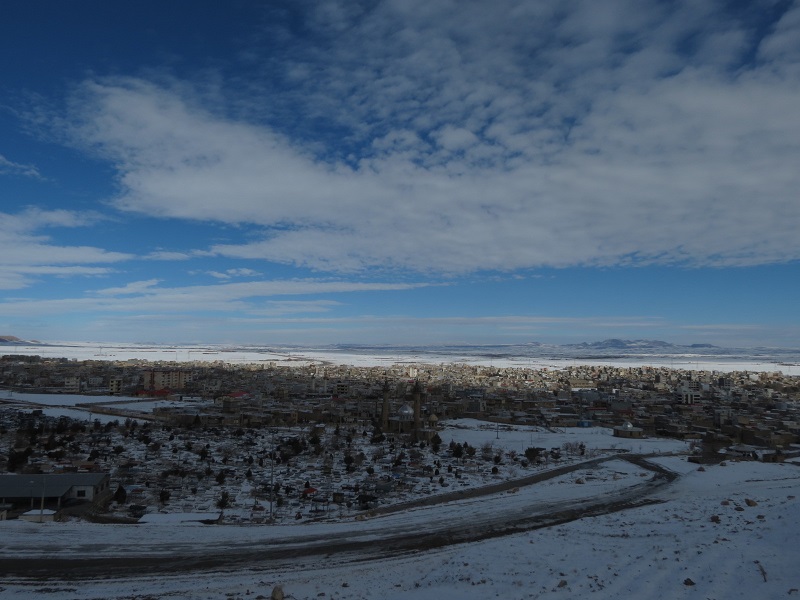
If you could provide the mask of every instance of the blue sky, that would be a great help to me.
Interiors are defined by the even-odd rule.
[[[45,340],[297,344],[356,343],[395,344],[578,342],[612,337],[726,345],[800,346],[800,1],[553,1],[235,2],[5,2],[0,27],[0,200],[0,334]]]

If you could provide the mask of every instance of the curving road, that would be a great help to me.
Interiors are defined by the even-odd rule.
[[[231,569],[286,565],[317,557],[340,563],[373,560],[507,535],[560,524],[581,518],[606,514],[657,502],[652,497],[654,492],[674,480],[675,474],[637,455],[615,455],[566,466],[527,477],[486,487],[435,496],[371,511],[366,523],[333,528],[326,534],[304,532],[302,526],[290,528],[291,532],[280,537],[252,539],[243,541],[229,539],[220,544],[146,543],[120,551],[106,553],[102,544],[89,545],[68,558],[61,552],[48,554],[45,548],[39,556],[23,557],[3,557],[0,561],[0,575],[48,580],[69,580],[124,577],[188,571]],[[594,468],[606,462],[619,459],[626,460],[653,473],[647,480],[608,494],[558,501],[523,503],[496,501],[488,504],[483,497],[532,485],[576,471]]]

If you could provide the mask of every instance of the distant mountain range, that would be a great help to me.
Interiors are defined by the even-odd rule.
[[[596,342],[584,342],[577,344],[567,344],[566,347],[585,349],[604,350],[608,350],[612,349],[616,350],[623,349],[631,350],[638,349],[655,349],[688,348],[698,349],[707,348],[716,348],[716,346],[709,344],[692,344],[687,346],[677,345],[667,342],[659,340],[628,340],[612,338]]]
[[[339,351],[374,352],[415,351],[424,353],[442,351],[446,352],[463,351],[473,352],[480,351],[503,354],[511,354],[541,351],[546,352],[565,352],[586,351],[591,352],[614,351],[632,352],[639,351],[661,351],[666,353],[683,352],[702,349],[715,350],[720,348],[711,344],[699,343],[688,345],[680,345],[660,340],[637,339],[632,340],[612,338],[600,341],[565,344],[547,344],[534,341],[518,344],[476,344],[412,346],[398,345],[344,344],[336,344],[331,347]]]
[[[449,345],[440,346],[434,345],[414,347],[421,352],[439,349],[495,349],[500,352],[510,350],[514,348],[542,349],[555,348],[602,351],[607,350],[659,350],[668,351],[672,349],[717,349],[718,347],[711,344],[697,343],[689,345],[679,345],[659,340],[638,339],[634,340],[612,338],[600,341],[558,345],[554,344],[545,344],[533,341],[522,344],[467,344],[455,346]],[[334,347],[340,350],[361,350],[384,351],[388,352],[407,347],[403,346],[360,344],[335,344]],[[12,335],[0,335],[0,345],[49,345],[36,340],[25,340]]]
[[[26,345],[35,344],[41,344],[41,342],[33,340],[31,341],[21,339],[15,336],[8,335],[0,336],[0,344],[18,345],[22,344]]]
[[[702,355],[763,358],[774,356],[793,361],[800,355],[800,348],[751,347],[747,348],[722,347],[707,343],[675,344],[661,340],[608,338],[600,341],[566,344],[550,344],[533,341],[514,344],[465,344],[417,345],[361,344],[347,343],[317,346],[285,345],[267,346],[244,345],[237,347],[225,346],[225,351],[239,350],[249,352],[261,350],[290,352],[319,351],[348,352],[361,355],[373,354],[390,357],[394,354],[406,353],[424,356],[437,355],[448,356],[461,355],[473,357],[505,358],[522,357],[546,357],[591,359],[642,356],[657,356]],[[63,342],[48,343],[36,340],[25,340],[13,335],[0,335],[0,347],[38,346],[44,348],[72,347],[71,343]],[[173,344],[152,344],[153,348],[176,348],[181,347]],[[193,345],[198,350],[202,348],[217,349],[218,344]],[[105,343],[106,347],[128,347],[124,344]],[[94,347],[87,342],[76,342],[77,347]],[[141,350],[143,344],[133,344],[133,348]]]

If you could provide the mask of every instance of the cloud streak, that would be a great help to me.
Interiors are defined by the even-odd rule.
[[[71,276],[96,276],[111,273],[111,268],[95,266],[99,264],[117,263],[132,258],[130,254],[110,251],[90,246],[74,246],[52,243],[51,239],[38,232],[46,229],[86,227],[97,222],[99,218],[96,213],[83,213],[65,210],[43,210],[35,208],[29,208],[17,213],[0,213],[0,289],[19,289],[31,285],[38,276],[53,275],[64,277]]]
[[[38,169],[33,165],[17,163],[10,160],[0,154],[0,175],[7,176],[12,175],[17,176],[30,177],[36,179],[43,179]]]
[[[0,302],[0,316],[11,317],[34,313],[45,315],[69,313],[90,313],[97,312],[141,314],[150,312],[159,314],[178,313],[204,314],[209,312],[271,314],[298,312],[316,312],[339,304],[334,301],[324,299],[289,301],[275,301],[270,298],[285,296],[296,296],[409,290],[429,285],[422,283],[400,283],[354,282],[335,280],[301,279],[240,282],[201,286],[170,287],[160,286],[160,281],[155,279],[130,282],[125,286],[96,290],[91,297],[42,300],[27,298]]]

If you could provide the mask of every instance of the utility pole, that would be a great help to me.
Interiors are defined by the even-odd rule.
[[[275,491],[274,490],[274,430],[270,430],[270,454],[271,462],[270,485],[270,523],[274,523],[273,516],[273,507]]]
[[[40,509],[40,516],[39,523],[43,522],[43,513],[45,494],[45,490],[46,476],[42,475],[42,491]]]

